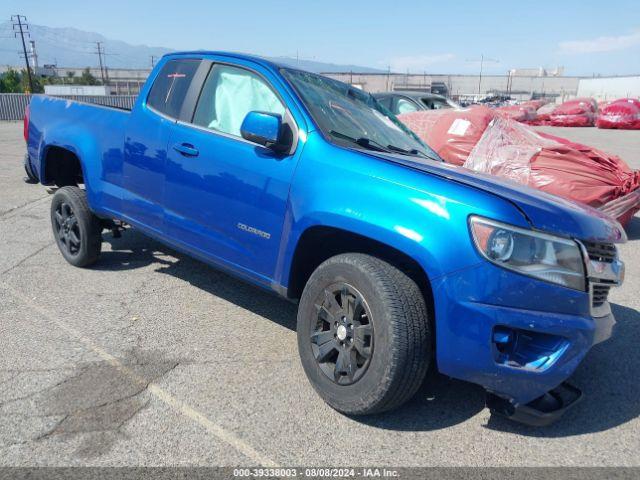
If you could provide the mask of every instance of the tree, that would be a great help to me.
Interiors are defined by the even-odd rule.
[[[30,88],[27,73],[25,69],[19,72],[11,68],[0,77],[0,92],[5,93],[24,93],[29,92]],[[44,91],[42,78],[41,80],[38,76],[33,78],[34,93],[41,93]]]
[[[23,93],[21,85],[21,76],[19,72],[11,68],[9,68],[0,78],[0,92],[5,93]]]
[[[20,72],[21,81],[20,85],[22,86],[20,91],[25,93],[30,91],[30,88],[28,75],[25,69]],[[33,90],[35,91],[29,93],[44,93],[43,82],[41,78],[34,75],[33,78]]]
[[[86,67],[83,71],[81,76],[80,79],[80,84],[85,85],[97,85],[98,83],[97,79],[90,73],[90,71],[89,67]]]

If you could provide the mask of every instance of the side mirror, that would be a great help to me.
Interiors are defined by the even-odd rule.
[[[250,111],[243,120],[240,130],[243,138],[254,143],[264,146],[280,153],[287,152],[291,147],[291,142],[285,139],[290,136],[285,134],[285,126],[282,122],[282,118],[279,114],[257,111]]]

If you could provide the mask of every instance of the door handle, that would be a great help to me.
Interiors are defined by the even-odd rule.
[[[195,157],[199,155],[199,150],[192,145],[187,143],[176,143],[173,147],[174,150],[178,152],[184,156],[191,157]]]

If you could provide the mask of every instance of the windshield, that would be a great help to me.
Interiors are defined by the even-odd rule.
[[[296,70],[282,69],[283,74],[297,92],[309,110],[314,120],[325,135],[333,142],[354,147],[429,157],[435,160],[440,160],[437,155],[390,112],[376,101],[371,95],[346,84],[323,76]]]

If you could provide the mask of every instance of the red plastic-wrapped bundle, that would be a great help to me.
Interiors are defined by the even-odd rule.
[[[538,100],[531,100],[523,102],[520,104],[521,106],[530,107],[534,110],[537,110],[549,102],[546,100],[540,99],[536,99]]]
[[[536,118],[536,110],[533,106],[524,104],[518,105],[512,105],[499,107],[494,110],[499,114],[520,122],[526,123],[534,121]]]
[[[593,126],[597,110],[597,104],[592,98],[578,98],[565,102],[554,109],[550,116],[550,124],[554,126],[579,127]]]
[[[524,185],[595,207],[616,218],[623,224],[629,221],[640,208],[640,171],[633,171],[619,157],[610,155],[593,148],[550,135],[536,132],[528,127],[513,121],[498,117],[489,126],[468,157],[464,167],[510,179]]]
[[[537,109],[535,119],[531,121],[525,122],[529,125],[550,125],[551,123],[550,117],[552,113],[556,107],[556,105],[552,103],[548,103],[543,105]]]
[[[598,128],[619,129],[640,129],[640,100],[636,99],[625,98],[610,102],[603,106],[596,119],[596,125]]]
[[[463,164],[472,150],[483,134],[489,124],[496,116],[495,111],[483,106],[477,106],[467,109],[447,109],[413,112],[397,116],[406,126],[414,132],[433,149],[448,163],[459,165]]]

